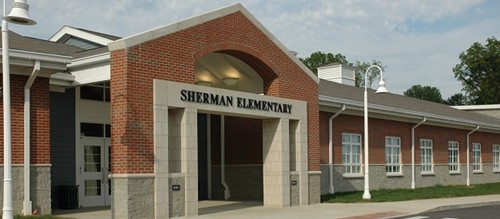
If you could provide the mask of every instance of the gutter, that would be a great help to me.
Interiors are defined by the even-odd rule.
[[[24,207],[24,215],[32,215],[32,203],[30,199],[30,165],[30,107],[30,90],[34,82],[37,77],[40,70],[40,61],[36,59],[35,63],[34,68],[32,73],[28,79],[24,88],[24,95],[25,93],[24,102],[24,203],[23,201]]]
[[[415,189],[415,129],[425,122],[426,122],[427,118],[428,117],[423,117],[423,120],[418,123],[414,126],[413,126],[411,130],[412,146],[411,151],[412,155],[412,174],[411,189]]]
[[[470,186],[470,162],[469,158],[470,144],[470,135],[479,129],[481,127],[478,125],[477,124],[476,128],[468,133],[466,138],[467,140],[467,172],[466,185],[469,186]]]
[[[346,109],[346,105],[344,104],[342,104],[342,106],[341,110],[336,113],[329,118],[329,164],[329,178],[330,176],[329,192],[330,194],[334,194],[333,175],[333,119],[337,117],[339,115]]]
[[[385,114],[391,115],[395,115],[399,116],[404,115],[403,117],[408,118],[416,118],[427,117],[427,121],[433,121],[440,122],[448,124],[452,124],[468,126],[474,125],[481,125],[482,128],[487,128],[495,130],[500,132],[500,125],[495,123],[486,123],[482,122],[478,123],[478,121],[447,116],[439,115],[431,113],[424,113],[417,111],[386,106],[382,105],[372,104],[369,103],[368,105],[371,110],[377,110],[387,112],[389,112]],[[345,104],[351,106],[359,107],[362,109],[364,105],[363,102],[333,97],[322,95],[319,96],[320,106],[322,101],[325,102],[331,102],[341,104]]]

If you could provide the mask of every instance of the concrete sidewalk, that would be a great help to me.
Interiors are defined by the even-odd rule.
[[[314,205],[279,209],[273,208],[265,208],[261,206],[251,206],[247,208],[243,208],[236,210],[228,210],[199,215],[197,218],[236,218],[240,219],[249,218],[257,218],[261,219],[276,218],[296,219],[311,218],[329,218],[327,219],[338,218],[350,219],[361,218],[365,219],[374,218],[387,218],[430,211],[458,208],[480,206],[487,205],[500,204],[500,195],[490,195],[486,196],[478,196],[454,198],[438,199],[418,200],[397,202],[375,203],[360,203],[338,204],[340,203],[330,204],[325,203]],[[200,213],[203,213],[203,208],[200,208]]]
[[[264,208],[260,202],[211,201],[200,201],[199,215],[191,218],[205,218],[209,219],[230,218],[244,219],[249,218],[269,219],[278,218],[294,219],[313,218],[321,218],[364,219],[387,218],[430,211],[458,208],[500,204],[500,195],[489,195],[485,196],[478,196],[454,198],[435,199],[379,203],[319,204],[307,206],[284,208]],[[65,217],[81,219],[111,219],[111,210],[107,209],[79,209],[75,211],[58,211],[54,210],[54,215]]]

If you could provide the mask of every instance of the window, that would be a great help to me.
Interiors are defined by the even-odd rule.
[[[459,159],[459,143],[455,141],[449,141],[448,144],[448,154],[449,168],[449,172],[452,173],[456,173],[460,172],[459,166],[460,168]]]
[[[400,159],[401,153],[400,155],[401,149],[401,141],[399,137],[385,137],[386,161],[386,173],[401,173],[401,163]]]
[[[472,156],[473,162],[472,166],[473,172],[480,172],[482,171],[481,156],[481,144],[477,143],[473,143],[472,148]]]
[[[101,83],[83,86],[80,89],[80,97],[81,99],[92,100],[110,102],[110,86],[109,82],[105,82],[107,83]]]
[[[425,174],[427,173],[433,173],[433,149],[432,140],[426,139],[421,139],[420,142],[421,162],[421,172]]]
[[[349,175],[361,175],[361,134],[348,134],[342,133],[342,154],[343,170],[343,174],[348,176]]]
[[[80,123],[80,132],[82,137],[103,137],[110,138],[111,136],[111,125],[109,124],[88,123],[87,123]]]
[[[499,171],[500,173],[500,145],[498,144],[494,144],[493,147],[493,171]]]

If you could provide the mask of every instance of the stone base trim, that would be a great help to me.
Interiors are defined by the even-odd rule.
[[[154,174],[111,174],[112,182],[112,218],[154,218],[154,187],[155,179]]]
[[[155,178],[155,174],[110,174],[109,177],[113,179],[118,179],[135,178]]]
[[[309,204],[317,204],[321,202],[321,176],[322,172],[320,171],[310,171],[308,172],[309,178]]]
[[[51,165],[31,165],[30,174],[30,199],[32,203],[32,209],[36,210],[42,214],[51,214],[52,207],[51,206]],[[24,193],[24,166],[22,163],[21,165],[17,164],[12,166],[12,197],[14,212],[14,214],[22,214],[23,209]],[[0,172],[3,172],[3,166],[0,167]],[[3,181],[3,173],[0,177],[0,180]],[[3,196],[3,190],[1,190],[0,195]],[[3,205],[3,200],[0,200],[0,204]]]

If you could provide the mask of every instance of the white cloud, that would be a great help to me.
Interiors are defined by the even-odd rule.
[[[387,83],[393,92],[400,93],[415,84],[429,85],[439,87],[445,97],[460,91],[461,85],[453,77],[451,69],[458,61],[458,54],[466,49],[475,41],[483,42],[487,37],[500,35],[500,30],[496,27],[500,21],[500,16],[495,9],[500,5],[499,1],[465,0],[376,0],[372,1],[356,0],[269,0],[221,0],[215,1],[193,0],[110,0],[106,1],[94,0],[50,0],[36,1],[30,0],[30,14],[38,21],[38,25],[31,27],[10,26],[10,28],[22,34],[47,39],[64,25],[68,25],[121,36],[128,36],[235,3],[240,2],[268,29],[290,49],[299,52],[299,56],[304,57],[315,51],[342,53],[350,60],[370,61],[374,59],[382,61],[387,67]]]

